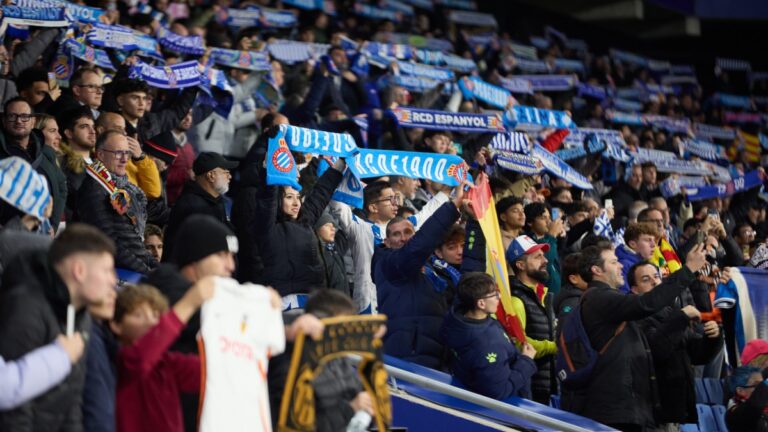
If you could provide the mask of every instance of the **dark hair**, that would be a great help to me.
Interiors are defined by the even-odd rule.
[[[580,267],[579,267],[581,255],[580,253],[572,253],[564,258],[561,265],[562,273],[562,280],[569,281],[569,276],[574,275],[580,275]]]
[[[687,230],[690,228],[696,228],[698,224],[702,223],[702,221],[698,219],[694,218],[687,219],[683,226],[683,231]]]
[[[656,165],[652,162],[648,161],[641,163],[641,168],[644,169],[652,168],[656,169],[657,168]]]
[[[601,235],[597,235],[593,233],[589,233],[581,242],[581,249],[583,249],[592,246],[605,246],[612,247],[612,241],[607,237]]]
[[[451,140],[453,138],[451,132],[450,132],[446,130],[435,129],[431,129],[423,132],[422,136],[422,140],[426,143],[426,139],[431,138],[438,135],[442,135],[447,137]]]
[[[589,212],[589,209],[585,203],[581,201],[575,201],[572,203],[564,206],[564,210],[567,216],[572,216],[579,212]]]
[[[5,102],[3,106],[3,112],[6,113],[8,112],[8,107],[13,104],[22,102],[28,106],[30,107],[30,111],[33,111],[31,105],[27,100],[19,96],[17,96],[12,98]]]
[[[318,318],[332,317],[342,315],[351,315],[357,312],[353,302],[349,296],[337,290],[329,289],[321,289],[313,292],[309,297],[305,306],[306,313],[314,315]]]
[[[446,245],[450,243],[459,242],[464,242],[465,238],[465,229],[458,224],[454,224],[443,237],[439,247]]]
[[[391,188],[391,184],[388,182],[379,180],[368,184],[364,189],[364,209],[367,214],[368,206],[380,198],[382,194],[384,189]]]
[[[94,68],[85,66],[77,68],[70,79],[71,85],[81,85],[83,76],[87,73],[92,73],[98,75],[98,72]]]
[[[145,229],[144,236],[145,240],[148,237],[152,236],[156,236],[162,241],[164,237],[163,231],[159,226],[152,224],[147,223]]]
[[[17,88],[19,92],[26,89],[31,88],[35,82],[43,82],[48,83],[48,71],[45,69],[37,67],[32,67],[22,71],[19,75],[16,81]]]
[[[116,98],[123,94],[135,92],[143,92],[149,95],[150,90],[146,82],[133,79],[124,78],[124,79],[117,80],[114,84],[114,97]]]
[[[456,307],[458,312],[465,313],[475,309],[477,300],[491,293],[491,290],[496,290],[496,283],[493,277],[483,272],[468,272],[462,275],[456,287]]]
[[[409,220],[400,216],[396,216],[386,224],[386,231],[387,235],[388,235],[390,227],[396,224],[405,221],[411,222]]]
[[[78,107],[70,109],[64,112],[60,117],[61,122],[60,126],[62,131],[67,130],[72,130],[76,124],[80,119],[85,118],[90,119],[95,121],[92,112],[90,108],[86,106],[78,106]]]
[[[511,207],[518,204],[524,205],[523,199],[513,196],[508,196],[503,198],[496,203],[497,214],[499,219],[499,223],[502,223],[501,215],[507,211]]]
[[[538,202],[530,203],[524,207],[524,210],[526,218],[526,226],[532,225],[533,221],[538,217],[544,214],[548,210],[548,206],[543,203]]]
[[[107,253],[111,255],[115,255],[115,245],[113,241],[98,229],[90,225],[79,223],[72,223],[67,225],[66,229],[57,236],[53,241],[49,250],[49,261],[54,265],[75,254],[81,253],[92,254],[100,254]]]
[[[648,222],[650,221],[649,217],[649,213],[653,211],[657,211],[661,213],[659,210],[649,207],[639,212],[638,214],[637,221],[640,222]]]
[[[635,273],[638,268],[648,265],[652,266],[655,268],[657,267],[655,265],[647,261],[640,261],[631,266],[627,274],[627,284],[630,288],[635,285],[636,285],[637,281]]]
[[[580,275],[584,281],[591,282],[593,279],[592,267],[594,266],[603,267],[605,260],[601,253],[613,250],[612,246],[602,245],[597,245],[595,246],[591,246],[582,250],[580,259],[578,263]]]
[[[96,142],[96,146],[95,144],[96,149],[100,149],[108,140],[111,136],[115,135],[126,136],[125,132],[121,130],[117,129],[108,129],[98,136]]]
[[[569,191],[570,193],[571,189],[570,188],[558,186],[558,187],[551,188],[550,191],[549,200],[552,201],[557,202],[561,202],[559,201],[555,201],[555,198],[559,195],[565,191]]]

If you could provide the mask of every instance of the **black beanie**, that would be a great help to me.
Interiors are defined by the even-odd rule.
[[[211,255],[221,252],[238,253],[238,240],[234,233],[224,224],[212,216],[208,215],[191,215],[184,221],[176,234],[174,249],[175,253],[174,262],[181,268],[189,264],[203,259]]]

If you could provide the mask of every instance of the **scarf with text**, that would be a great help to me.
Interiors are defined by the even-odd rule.
[[[471,133],[498,132],[504,130],[500,117],[493,114],[480,114],[449,112],[404,107],[401,107],[390,110],[391,114],[395,117],[400,127],[409,128],[420,128],[434,130],[446,130]]]

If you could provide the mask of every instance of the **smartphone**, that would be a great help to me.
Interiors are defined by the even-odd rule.
[[[51,72],[48,72],[49,89],[53,89],[57,87],[58,86],[58,82],[56,78],[55,73]]]
[[[609,208],[613,208],[613,203],[612,199],[606,199],[604,203],[604,208],[608,209]]]
[[[704,244],[706,240],[706,234],[702,231],[700,230],[696,232],[696,243],[699,244]]]
[[[551,219],[554,221],[560,218],[560,209],[558,208],[552,208],[551,213]]]
[[[708,212],[708,216],[716,220],[718,220],[720,219],[718,211],[715,209],[709,209]]]

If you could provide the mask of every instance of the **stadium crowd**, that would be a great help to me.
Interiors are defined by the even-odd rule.
[[[767,117],[766,74],[753,73],[748,62],[714,58],[717,88],[701,88],[697,77],[707,72],[619,50],[591,52],[587,43],[548,27],[528,40],[514,40],[501,24],[469,0],[297,1],[112,1],[14,0],[2,5],[0,176],[0,431],[195,431],[201,366],[198,352],[199,308],[215,294],[213,276],[272,287],[274,308],[282,308],[288,342],[303,332],[319,338],[326,317],[378,313],[388,316],[383,353],[454,375],[465,388],[499,400],[516,396],[559,407],[624,431],[674,431],[697,420],[695,378],[728,378],[730,400],[726,420],[732,431],[768,430],[768,342],[744,339],[735,268],[768,269],[768,198],[762,153]],[[342,191],[356,180],[350,155],[281,150],[272,144],[299,128],[347,135],[359,149],[409,157],[427,154],[461,161],[465,176],[452,183],[404,172],[363,177],[363,190],[351,200]],[[314,381],[318,431],[344,431],[358,412],[374,413],[373,401],[348,363],[335,363]],[[275,424],[291,355],[289,350],[271,359],[268,373],[271,419]],[[472,195],[487,183],[498,223],[497,240]],[[508,282],[494,276],[491,245],[501,241]],[[296,171],[288,182],[275,180],[274,169],[287,159]],[[114,269],[142,275],[140,284],[119,283]]]

